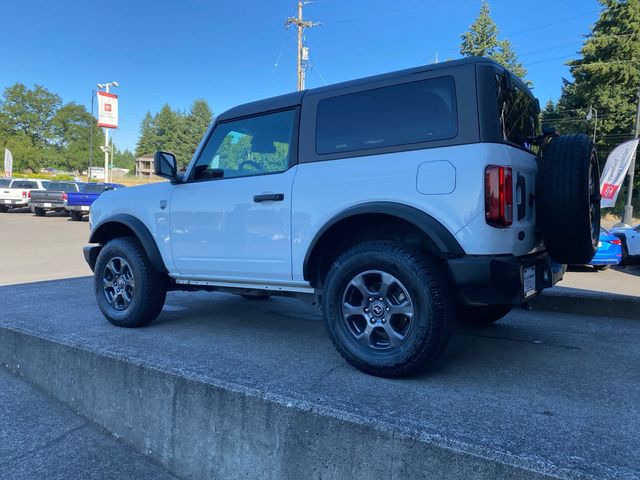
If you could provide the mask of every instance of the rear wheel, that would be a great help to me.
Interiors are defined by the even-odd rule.
[[[112,324],[123,327],[140,327],[152,322],[159,314],[163,307],[166,295],[166,284],[164,275],[153,268],[140,244],[135,238],[127,237],[112,239],[101,250],[96,261],[94,273],[94,289],[98,305],[104,315]]]
[[[83,216],[81,212],[79,211],[71,210],[70,212],[70,216],[72,221],[81,221]]]
[[[4,213],[8,212],[8,207],[4,205],[0,205],[0,213]]]
[[[326,278],[323,300],[323,306],[327,328],[332,341],[339,352],[350,364],[369,374],[386,377],[398,377],[414,374],[429,366],[442,352],[452,333],[455,319],[446,279],[436,262],[417,251],[395,242],[375,241],[357,245],[340,256],[331,267]]]
[[[475,326],[486,326],[496,322],[511,312],[515,305],[507,304],[492,304],[494,305],[475,306],[457,305],[457,318],[459,322]]]
[[[596,265],[598,266],[594,266],[595,270],[600,271],[604,271],[610,268],[610,265]]]
[[[537,220],[546,247],[551,257],[558,263],[573,264],[588,264],[595,254],[599,238],[600,220],[599,168],[592,140],[585,133],[552,138],[543,151],[539,163],[536,199]]]
[[[41,217],[46,215],[46,211],[43,208],[39,207],[34,207],[34,212],[35,216],[37,216]]]

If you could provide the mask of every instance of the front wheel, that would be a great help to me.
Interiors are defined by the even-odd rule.
[[[102,248],[96,261],[94,276],[94,290],[98,305],[103,314],[112,324],[123,327],[141,327],[153,321],[160,313],[164,305],[166,294],[166,282],[163,274],[154,269],[140,244],[135,238],[127,237],[112,239]]]
[[[395,242],[375,241],[357,245],[340,256],[331,267],[326,278],[323,300],[323,307],[327,329],[334,345],[347,362],[369,374],[385,377],[399,377],[414,374],[428,366],[440,355],[452,334],[454,323],[453,309],[446,279],[436,262],[420,252]]]

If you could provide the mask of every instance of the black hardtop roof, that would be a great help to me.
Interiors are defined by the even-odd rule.
[[[232,108],[220,114],[216,120],[221,121],[251,115],[258,113],[287,108],[300,105],[304,96],[327,92],[348,87],[356,86],[383,80],[431,71],[443,70],[463,65],[482,63],[490,63],[499,68],[505,68],[496,62],[488,58],[482,57],[466,57],[461,59],[434,64],[425,65],[391,72],[347,81],[306,90],[282,95],[243,104]],[[524,84],[518,79],[518,83]]]

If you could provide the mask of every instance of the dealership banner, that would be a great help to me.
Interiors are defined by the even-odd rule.
[[[614,207],[621,187],[636,151],[640,139],[633,139],[617,146],[609,155],[600,180],[601,204],[602,208]]]
[[[118,99],[117,95],[105,92],[99,91],[97,92],[98,98],[98,126],[108,128],[118,128]]]
[[[9,150],[5,148],[4,157],[4,176],[7,177],[12,177],[13,159],[12,154]]]

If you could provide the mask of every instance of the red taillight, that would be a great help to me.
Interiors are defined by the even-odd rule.
[[[68,200],[68,196],[67,193],[63,193],[62,196],[63,201],[67,202],[66,201]]]
[[[22,196],[23,200],[25,198],[27,198],[28,192],[30,195],[30,190],[29,192],[25,191],[22,191]]]
[[[610,240],[609,243],[617,245],[621,245],[622,243],[623,242],[619,239],[613,239],[615,240]]]
[[[490,165],[486,167],[485,174],[485,216],[487,224],[499,228],[504,228],[512,225],[513,219],[513,198],[512,175],[512,169],[508,167]]]
[[[28,197],[30,200],[31,196],[31,191],[29,191],[28,193]]]

